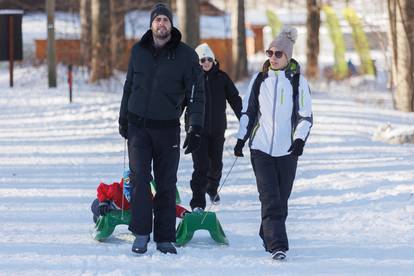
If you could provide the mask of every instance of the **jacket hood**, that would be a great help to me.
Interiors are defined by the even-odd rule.
[[[286,74],[288,74],[292,77],[294,76],[292,75],[300,74],[300,66],[298,62],[294,59],[292,57],[286,68],[285,69]]]

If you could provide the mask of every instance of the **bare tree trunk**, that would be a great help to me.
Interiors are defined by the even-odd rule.
[[[243,78],[247,76],[247,59],[246,46],[245,23],[245,17],[244,0],[232,0],[232,16],[231,20],[232,24],[232,60],[233,68],[231,74],[233,76],[233,80],[238,80]]]
[[[395,68],[394,63],[394,59],[398,58],[398,53],[396,52],[396,48],[394,48],[394,45],[396,45],[396,19],[395,12],[396,5],[395,1],[392,2],[388,0],[389,24],[388,37],[389,48],[390,47],[392,55],[391,58],[388,63],[389,64],[388,69],[389,76],[388,85],[391,91],[393,90],[395,86],[394,81],[394,77],[396,74],[394,71]],[[393,101],[394,107],[396,106],[395,99],[395,97],[393,97]]]
[[[310,79],[314,79],[318,78],[319,74],[318,62],[319,48],[319,30],[321,21],[320,18],[320,8],[318,0],[307,0],[307,57],[306,76]]]
[[[55,13],[55,0],[46,0],[47,22],[47,46],[48,52],[47,50],[48,72],[48,82],[49,88],[53,87],[57,87],[57,83],[56,62],[56,58],[55,35],[54,23]]]
[[[91,0],[80,0],[80,17],[81,29],[80,48],[80,52],[81,64],[85,66],[90,70],[91,64],[91,23],[92,23],[91,16]]]
[[[92,43],[91,82],[95,82],[101,79],[105,79],[111,76],[112,72],[111,59],[110,27],[110,0],[92,0],[92,4],[91,8],[92,14]]]
[[[177,11],[180,25],[180,30],[182,34],[182,38],[184,42],[188,44],[190,47],[195,48],[199,44],[200,38],[200,22],[199,24],[200,13],[199,0],[190,0],[192,1],[184,0],[176,0],[177,7]]]
[[[119,69],[124,71],[127,69],[127,65],[124,59],[125,55],[126,48],[125,25],[124,21],[126,12],[126,1],[110,0],[111,8],[110,6],[111,12],[111,55],[113,68]]]
[[[390,33],[393,50],[392,73],[392,84],[395,109],[407,112],[414,112],[414,74],[413,70],[414,60],[414,2],[410,0],[388,0],[388,4],[390,25]]]

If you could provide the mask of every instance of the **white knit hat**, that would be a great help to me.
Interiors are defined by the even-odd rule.
[[[197,46],[195,50],[198,55],[199,59],[203,58],[207,58],[209,57],[215,60],[215,57],[213,52],[210,47],[209,47],[207,43],[204,43]]]
[[[270,43],[269,48],[269,49],[273,47],[277,48],[278,50],[282,51],[286,54],[288,61],[292,58],[293,46],[297,38],[297,29],[293,27],[289,26],[284,26],[276,38]]]

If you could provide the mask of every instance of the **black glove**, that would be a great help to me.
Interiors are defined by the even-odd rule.
[[[243,148],[245,144],[245,141],[244,141],[240,139],[238,139],[235,147],[234,148],[234,155],[238,157],[244,157],[243,152]]]
[[[124,117],[120,117],[118,121],[119,125],[119,133],[124,139],[128,139],[128,120]]]
[[[201,138],[201,127],[197,126],[190,126],[188,131],[183,145],[183,149],[185,149],[185,154],[191,153],[195,151],[199,146]]]
[[[303,154],[303,150],[305,143],[302,139],[295,139],[294,141],[288,150],[289,153],[290,151],[292,155],[297,156],[301,156]]]
[[[110,211],[110,201],[104,201],[99,203],[99,212],[100,216],[103,216]]]
[[[126,125],[121,125],[120,123],[119,128],[119,133],[124,139],[128,139],[128,126]]]

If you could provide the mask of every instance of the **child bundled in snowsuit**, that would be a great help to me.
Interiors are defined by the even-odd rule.
[[[208,44],[203,43],[195,49],[198,55],[200,64],[203,70],[204,84],[205,104],[204,127],[201,134],[201,139],[199,148],[192,153],[193,165],[194,169],[190,183],[192,191],[192,198],[189,204],[193,210],[204,210],[206,206],[206,192],[213,204],[219,204],[220,198],[218,191],[219,183],[222,175],[223,161],[223,147],[225,139],[225,131],[227,127],[226,110],[227,103],[229,103],[235,115],[240,119],[241,114],[242,102],[237,89],[232,81],[226,73],[220,69],[219,64]]]
[[[91,210],[93,214],[93,219],[95,223],[100,215],[101,217],[112,210],[129,210],[130,208],[129,195],[131,191],[127,188],[123,192],[124,181],[123,177],[120,182],[115,182],[111,184],[100,183],[97,189],[97,198],[93,202],[91,206]],[[177,204],[176,205],[176,217],[183,218],[185,214],[190,213],[187,209]]]

